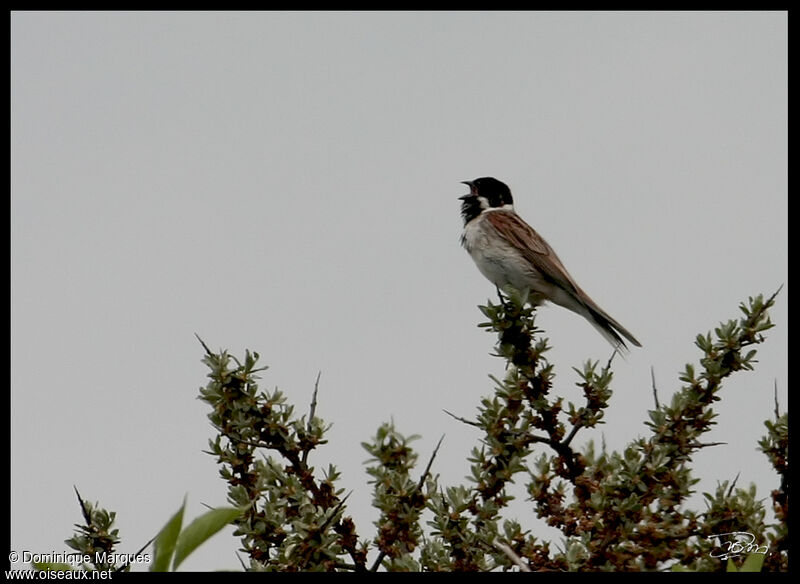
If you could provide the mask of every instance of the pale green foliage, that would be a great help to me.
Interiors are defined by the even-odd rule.
[[[780,485],[771,493],[777,524],[765,525],[765,508],[754,487],[737,488],[734,482],[722,481],[714,493],[705,493],[705,510],[690,510],[687,504],[697,482],[692,461],[698,450],[715,445],[702,441],[718,415],[713,405],[724,396],[722,381],[737,371],[752,369],[764,333],[772,327],[767,311],[775,297],[758,296],[741,305],[744,317],[721,324],[711,333],[696,336],[699,362],[687,365],[673,394],[647,414],[645,436],[634,438],[619,452],[596,447],[592,439],[613,399],[611,363],[588,362],[573,371],[582,394],[581,403],[565,402],[554,385],[554,365],[547,361],[548,344],[534,324],[535,310],[515,297],[480,308],[489,321],[479,325],[497,336],[496,353],[507,365],[503,379],[493,379],[493,394],[482,399],[472,419],[456,418],[474,428],[478,440],[469,457],[469,481],[460,485],[441,485],[435,475],[436,451],[431,453],[423,470],[411,445],[416,436],[406,437],[392,424],[383,424],[363,446],[370,455],[367,471],[378,516],[375,536],[360,541],[334,466],[321,471],[312,465],[314,451],[325,444],[326,424],[316,416],[316,387],[308,414],[299,416],[280,391],[261,392],[257,384],[257,354],[247,352],[243,361],[206,349],[209,383],[200,391],[218,435],[209,444],[227,484],[229,501],[242,512],[234,520],[249,570],[294,571],[579,571],[742,570],[786,571],[788,565],[788,418],[785,413],[766,423],[768,433],[759,444],[780,477]],[[561,532],[561,538],[553,543],[531,536],[530,527],[508,517],[512,483],[521,484],[536,519]],[[109,531],[113,516],[94,513],[73,544],[83,548],[117,543],[116,531]],[[753,534],[748,555],[729,559],[720,551],[720,537],[733,533]],[[170,544],[176,550],[178,540],[171,529]],[[579,433],[586,447],[575,447]]]

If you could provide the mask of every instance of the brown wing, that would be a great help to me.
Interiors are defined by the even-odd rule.
[[[521,251],[523,255],[542,275],[546,279],[564,289],[574,293],[583,292],[569,274],[555,253],[546,241],[532,228],[514,213],[503,211],[485,213],[486,219],[507,242]]]
[[[483,214],[500,236],[513,246],[520,250],[524,258],[547,280],[569,293],[574,300],[582,304],[588,309],[590,320],[610,337],[612,344],[620,343],[625,347],[616,330],[637,346],[641,346],[638,340],[615,320],[600,308],[576,283],[569,274],[553,250],[541,236],[513,212],[503,211],[495,211]]]

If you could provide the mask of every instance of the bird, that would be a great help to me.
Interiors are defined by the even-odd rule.
[[[483,177],[461,182],[471,188],[469,193],[460,197],[464,227],[460,242],[472,258],[481,273],[500,290],[509,291],[509,287],[523,294],[531,305],[536,306],[548,301],[561,306],[585,318],[619,351],[628,351],[625,339],[638,348],[642,345],[630,332],[603,310],[577,284],[549,244],[515,212],[511,191],[505,183],[493,177]]]

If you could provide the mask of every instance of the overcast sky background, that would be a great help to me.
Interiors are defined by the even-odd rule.
[[[132,553],[156,533],[189,494],[188,519],[227,500],[214,458],[202,452],[214,434],[197,390],[207,382],[197,332],[211,348],[262,354],[262,389],[280,388],[306,413],[317,374],[321,370],[317,414],[332,425],[328,443],[310,461],[320,468],[337,463],[361,538],[375,536],[363,442],[389,419],[405,434],[419,434],[420,473],[440,436],[446,436],[434,467],[443,485],[463,484],[477,432],[445,415],[444,409],[469,418],[504,370],[476,307],[495,294],[459,243],[461,181],[490,174],[510,184],[518,212],[548,240],[580,285],[645,345],[615,363],[614,396],[602,431],[579,433],[618,450],[647,431],[643,423],[652,407],[651,366],[663,401],[668,400],[686,363],[700,358],[694,337],[739,314],[739,302],[787,283],[788,38],[786,12],[219,13],[15,13],[11,16],[11,343],[11,549],[59,553],[81,517],[73,489],[117,513],[122,553]],[[787,409],[787,285],[783,286],[755,372],[739,373],[725,386],[710,441],[727,442],[695,457],[700,493],[740,474],[739,486],[754,482],[765,499],[778,478],[756,446],[774,409],[773,386]],[[537,322],[550,336],[557,377],[554,393],[579,401],[573,366],[611,355],[608,343],[583,319],[557,306],[541,308]],[[190,557],[183,569],[239,569],[229,529]],[[533,509],[522,504],[517,517],[540,533]]]

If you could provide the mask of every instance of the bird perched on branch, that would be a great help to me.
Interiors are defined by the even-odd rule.
[[[499,289],[506,290],[510,287],[524,294],[533,306],[550,301],[583,316],[617,349],[628,349],[623,338],[638,347],[642,346],[631,333],[599,307],[576,283],[548,243],[515,212],[511,192],[507,185],[491,176],[462,182],[470,187],[470,193],[460,197],[464,228],[461,241],[483,275]]]

